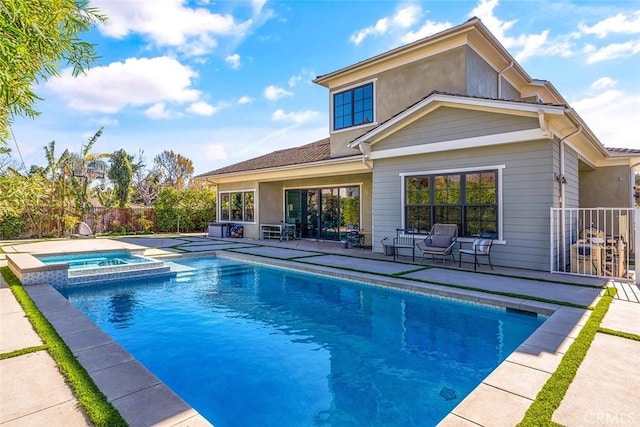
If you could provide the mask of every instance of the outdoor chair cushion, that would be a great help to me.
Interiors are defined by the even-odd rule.
[[[479,239],[474,242],[476,253],[481,254],[487,254],[490,249],[492,241],[489,239]]]
[[[453,239],[449,236],[445,236],[435,235],[430,238],[431,242],[431,247],[444,248],[448,248],[451,244]]]

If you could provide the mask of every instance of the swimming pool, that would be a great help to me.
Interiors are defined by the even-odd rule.
[[[485,306],[423,296],[350,282],[222,259],[200,258],[181,261],[175,264],[181,272],[171,280],[151,280],[59,289],[65,296],[212,423],[217,427],[260,425],[294,426],[315,425],[434,425],[448,413],[543,322],[544,318]]]

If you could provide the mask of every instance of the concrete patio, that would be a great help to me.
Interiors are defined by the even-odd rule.
[[[472,273],[470,263],[459,268],[452,263],[410,262],[412,257],[403,257],[396,263],[390,257],[360,249],[343,249],[336,242],[294,241],[285,242],[242,239],[212,239],[197,235],[175,235],[171,236],[36,242],[0,242],[5,253],[45,253],[140,247],[145,247],[148,255],[156,256],[206,254],[218,250],[220,255],[369,281],[375,284],[498,304],[552,314],[547,322],[512,354],[440,423],[447,426],[460,425],[509,426],[517,424],[590,315],[590,310],[557,305],[553,301],[584,305],[595,305],[602,291],[603,279],[510,269],[482,267],[479,273]],[[169,390],[141,365],[64,300],[54,289],[46,285],[35,285],[26,288],[36,304],[54,326],[109,399],[131,425],[210,425]],[[554,421],[566,425],[635,424],[640,421],[640,380],[636,374],[640,342],[598,333],[562,403],[554,415]],[[90,425],[48,353],[44,350],[0,360],[0,425],[42,426],[42,420],[47,420],[47,425],[81,426]],[[42,344],[3,280],[0,284],[0,354]],[[635,284],[615,282],[619,292],[601,326],[609,329],[640,335],[640,291]],[[124,379],[134,379],[137,389],[124,390],[118,384]],[[0,266],[4,265],[4,254],[0,254]],[[526,297],[542,299],[549,302],[534,301]],[[137,393],[141,400],[131,400]]]

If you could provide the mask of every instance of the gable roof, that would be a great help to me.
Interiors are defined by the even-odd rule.
[[[331,159],[330,146],[330,141],[328,137],[305,145],[276,151],[257,157],[214,170],[199,175],[194,178],[232,173],[245,172],[273,168],[324,161]]]
[[[495,70],[512,85],[520,90],[522,97],[537,96],[546,103],[567,104],[566,100],[552,84],[546,80],[532,78],[482,22],[478,17],[472,17],[463,23],[434,34],[401,46],[324,75],[317,76],[313,82],[333,90],[351,82],[364,80],[387,70],[392,69],[421,57],[427,57],[458,46],[466,45],[475,51]]]
[[[349,147],[355,147],[366,142],[373,143],[379,138],[396,128],[405,126],[409,122],[427,113],[432,109],[442,105],[500,110],[518,110],[537,114],[541,112],[547,114],[561,115],[569,107],[564,104],[557,104],[528,101],[509,100],[486,97],[457,94],[434,90],[418,101],[372,128],[349,143]]]

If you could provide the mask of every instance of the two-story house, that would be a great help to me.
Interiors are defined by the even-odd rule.
[[[246,237],[261,238],[261,224],[278,224],[283,219],[300,227],[303,237],[339,241],[350,223],[370,232],[367,238],[374,251],[382,252],[381,239],[396,236],[396,228],[414,228],[426,234],[434,223],[458,223],[460,238],[469,238],[491,232],[496,239],[492,254],[493,264],[541,270],[549,269],[551,207],[607,206],[633,206],[633,167],[637,167],[640,150],[607,150],[549,81],[532,79],[476,17],[463,24],[314,79],[329,90],[330,127],[328,138],[295,148],[278,151],[199,175],[197,179],[218,185],[218,221],[243,223]]]

